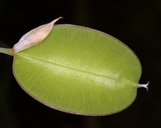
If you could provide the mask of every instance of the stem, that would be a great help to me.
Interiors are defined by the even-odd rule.
[[[11,55],[11,48],[0,48],[0,53],[5,53],[3,54]]]

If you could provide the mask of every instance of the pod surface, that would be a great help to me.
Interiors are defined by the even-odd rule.
[[[141,66],[139,61],[135,54],[124,44],[115,38],[102,32],[87,28],[78,26],[65,24],[65,25],[55,25],[50,33],[42,42],[35,46],[19,52],[14,55],[13,68],[13,72],[16,79],[22,88],[30,95],[42,103],[52,108],[66,112],[84,115],[107,115],[118,112],[128,107],[134,100],[136,96],[138,84],[141,74]]]

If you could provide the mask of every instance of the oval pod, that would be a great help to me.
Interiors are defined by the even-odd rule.
[[[140,62],[135,54],[127,46],[117,39],[109,35],[99,31],[85,27],[77,26],[75,25],[64,24],[60,25],[55,25],[44,40],[28,47],[26,49],[22,48],[18,52],[14,52],[16,46],[13,47],[11,54],[14,55],[13,68],[13,72],[16,79],[22,88],[31,96],[40,102],[52,108],[62,111],[75,114],[99,116],[112,114],[121,111],[129,106],[133,102],[136,97],[138,87],[147,87],[148,84],[143,85],[139,85],[138,82],[141,76],[141,67]],[[18,46],[24,43],[20,42]]]

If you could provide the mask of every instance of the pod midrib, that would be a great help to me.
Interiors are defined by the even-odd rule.
[[[95,76],[104,78],[120,82],[130,83],[128,84],[133,85],[137,85],[135,83],[125,80],[120,80],[116,78],[108,76],[109,75],[104,76],[106,75],[95,74],[97,73],[87,71],[73,67],[65,66],[67,65],[63,65],[56,63],[51,62],[53,61],[47,61],[44,59],[31,56],[27,55],[29,54],[25,54],[21,52],[18,54],[17,55],[28,59],[33,61],[34,63],[34,61],[45,62],[49,63],[55,66],[66,68],[72,70],[78,71],[79,72],[88,74],[93,75]],[[111,75],[114,76],[115,76],[115,74]]]

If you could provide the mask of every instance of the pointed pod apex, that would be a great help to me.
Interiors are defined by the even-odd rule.
[[[147,89],[148,92],[148,90],[149,80],[147,84],[139,84],[138,87],[143,87]]]
[[[54,24],[60,19],[62,19],[62,17],[60,17],[47,24],[43,25],[40,26],[30,31],[21,37],[18,43],[15,44],[12,49],[12,55],[13,55],[21,51],[31,47],[38,44],[44,40],[49,34],[52,29]]]

